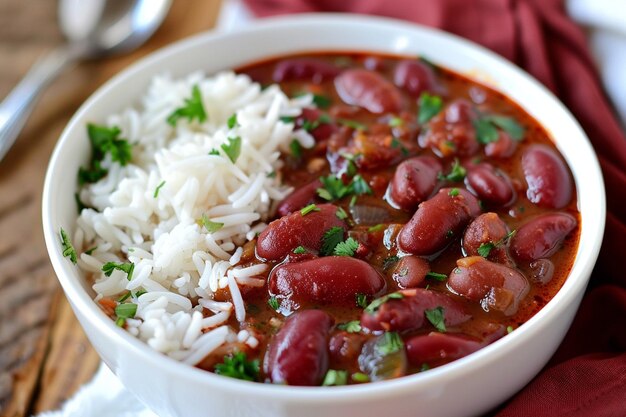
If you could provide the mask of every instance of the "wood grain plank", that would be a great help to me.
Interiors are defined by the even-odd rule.
[[[13,148],[0,166],[0,417],[23,417],[31,413],[55,409],[93,376],[99,362],[60,290],[48,261],[40,223],[41,192],[47,162],[58,136],[76,108],[97,88],[112,76],[145,55],[169,43],[211,28],[215,23],[222,1],[176,0],[165,22],[148,43],[134,53],[101,61],[86,62],[61,76],[44,94]],[[0,4],[0,97],[4,96],[42,53],[63,41],[55,22],[56,2],[37,0],[2,0]]]

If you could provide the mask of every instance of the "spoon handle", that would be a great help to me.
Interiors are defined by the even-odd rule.
[[[14,88],[0,104],[0,162],[13,144],[34,106],[40,94],[44,89],[67,65],[75,60],[75,53],[69,48],[59,48],[48,53],[38,60],[19,83]]]

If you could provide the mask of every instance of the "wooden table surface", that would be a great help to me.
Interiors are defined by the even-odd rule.
[[[152,38],[141,48],[124,56],[81,64],[61,76],[44,94],[13,148],[0,164],[0,417],[21,417],[57,408],[93,375],[99,364],[99,358],[86,339],[59,286],[49,261],[44,243],[41,222],[41,196],[45,170],[53,148],[64,126],[81,103],[98,87],[115,74],[149,52],[177,40],[214,27],[222,0],[175,0],[165,22]],[[9,92],[39,55],[63,42],[63,37],[56,24],[56,2],[47,0],[0,0],[0,100]]]

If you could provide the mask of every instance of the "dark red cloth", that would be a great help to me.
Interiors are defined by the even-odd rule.
[[[393,17],[440,28],[472,40],[489,48],[522,67],[552,90],[570,109],[586,131],[600,159],[606,183],[608,211],[606,229],[601,254],[591,279],[590,287],[572,327],[560,348],[542,373],[497,412],[497,417],[528,416],[607,416],[626,417],[626,273],[622,272],[621,261],[626,259],[626,206],[620,200],[626,193],[626,138],[603,91],[582,30],[570,20],[565,12],[562,0],[244,0],[257,16],[320,11],[351,12]]]

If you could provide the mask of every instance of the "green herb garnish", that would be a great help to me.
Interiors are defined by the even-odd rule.
[[[224,223],[216,222],[211,221],[206,214],[203,214],[201,218],[202,219],[196,220],[199,225],[204,227],[209,234],[213,233],[221,229],[224,225]]]
[[[357,372],[353,374],[352,373],[351,377],[353,381],[363,383],[369,382],[370,380],[369,376],[366,374],[361,372]]]
[[[71,241],[64,229],[60,227],[60,236],[62,247],[62,256],[69,258],[72,263],[75,264],[77,263],[77,253],[71,242]]]
[[[348,216],[348,215],[345,210],[341,207],[340,206],[336,212],[336,216],[341,220],[345,220]]]
[[[445,175],[441,173],[438,174],[438,179],[450,181],[454,182],[458,182],[463,181],[466,175],[466,170],[459,162],[458,158],[455,158],[452,168],[449,174]]]
[[[443,102],[441,97],[427,93],[428,92],[423,92],[420,96],[418,102],[419,107],[418,114],[418,124],[425,124],[436,115],[440,112],[443,107]]]
[[[374,300],[366,307],[364,311],[369,314],[373,314],[386,302],[391,299],[400,299],[405,298],[403,294],[399,292],[395,292],[383,296]]]
[[[459,194],[460,193],[458,188],[452,188],[448,193],[449,196],[454,197],[458,196]]]
[[[484,115],[473,122],[476,133],[477,140],[482,144],[486,144],[497,141],[499,137],[498,128],[508,133],[512,139],[517,141],[522,140],[525,134],[525,130],[514,118],[500,115]]]
[[[134,264],[130,262],[126,263],[107,262],[103,265],[101,269],[106,276],[111,276],[114,270],[119,270],[125,272],[127,276],[128,281],[131,281],[134,269]]]
[[[235,163],[239,156],[241,152],[241,147],[242,141],[240,137],[228,137],[228,143],[223,144],[220,146],[229,158],[233,164]]]
[[[161,189],[166,183],[166,181],[162,181],[155,189],[153,196],[155,198],[157,198]]]
[[[389,126],[394,127],[398,127],[403,125],[404,123],[403,119],[399,117],[393,117],[388,121]]]
[[[316,106],[317,107],[321,109],[325,109],[329,108],[332,103],[332,101],[329,97],[322,95],[317,94],[313,94],[313,102]]]
[[[382,230],[387,226],[384,224],[378,224],[368,228],[368,233],[369,233],[377,232]]]
[[[384,259],[383,262],[382,266],[383,270],[387,270],[388,269],[399,261],[401,259],[397,256],[393,255],[394,256],[390,256]]]
[[[316,204],[309,204],[300,210],[301,215],[304,216],[312,212],[319,212],[321,209],[316,206]]]
[[[280,304],[276,297],[273,297],[273,296],[268,299],[268,304],[272,310],[277,310],[280,308]]]
[[[302,246],[297,246],[293,251],[294,254],[303,254],[307,252],[305,248]]]
[[[427,278],[431,278],[436,280],[439,281],[444,281],[447,279],[447,275],[430,271],[426,275]]]
[[[324,256],[331,255],[338,244],[343,241],[344,229],[338,225],[327,230],[324,234],[322,240],[322,245],[320,250],[320,254]]]
[[[362,308],[366,308],[367,306],[367,297],[366,295],[361,293],[359,293],[355,294],[355,295],[357,307],[358,306]]]
[[[346,256],[350,257],[354,256],[355,252],[360,244],[356,240],[349,236],[344,242],[340,242],[334,247],[333,254],[336,256]]]
[[[364,131],[367,130],[367,126],[359,122],[353,120],[343,119],[337,119],[337,122],[342,125],[353,129],[358,130]]]
[[[78,174],[79,184],[92,183],[97,182],[108,174],[108,170],[102,167],[101,164],[107,153],[111,155],[111,161],[117,162],[124,167],[132,158],[132,147],[127,140],[118,138],[122,131],[116,126],[110,127],[96,125],[89,123],[87,127],[88,136],[92,147],[92,157],[89,166],[86,168],[81,167]]]
[[[505,236],[494,243],[490,242],[485,242],[481,244],[477,250],[478,254],[482,257],[487,258],[492,250],[501,246],[516,233],[516,230],[513,230]]]
[[[247,355],[243,352],[238,352],[233,355],[228,355],[224,357],[223,362],[215,365],[215,373],[221,375],[248,381],[255,381],[258,379],[260,367],[259,364],[259,360],[257,359],[251,361],[247,360]]]
[[[97,246],[95,246],[85,251],[83,252],[88,255],[92,255],[94,251],[99,247]]]
[[[294,158],[299,159],[302,157],[302,147],[299,141],[295,139],[293,139],[290,144],[289,146],[291,154]]]
[[[437,307],[429,310],[425,310],[425,315],[429,322],[440,332],[446,332],[445,320],[444,315],[444,309],[441,305]]]
[[[207,121],[207,116],[202,101],[201,93],[197,84],[192,87],[192,93],[191,98],[185,99],[182,107],[178,108],[168,116],[167,121],[171,126],[175,126],[179,119],[184,118],[188,119],[190,122],[196,119],[201,123]]]
[[[237,118],[237,114],[235,113],[233,113],[229,118],[227,121],[227,125],[229,129],[233,129],[234,127],[239,126],[239,124]]]
[[[361,329],[360,322],[356,320],[348,322],[337,325],[338,330],[343,330],[348,332],[349,333],[357,333],[361,331]]]
[[[376,348],[379,353],[384,356],[400,351],[404,346],[403,342],[401,338],[397,332],[385,332],[380,339],[376,345]]]

